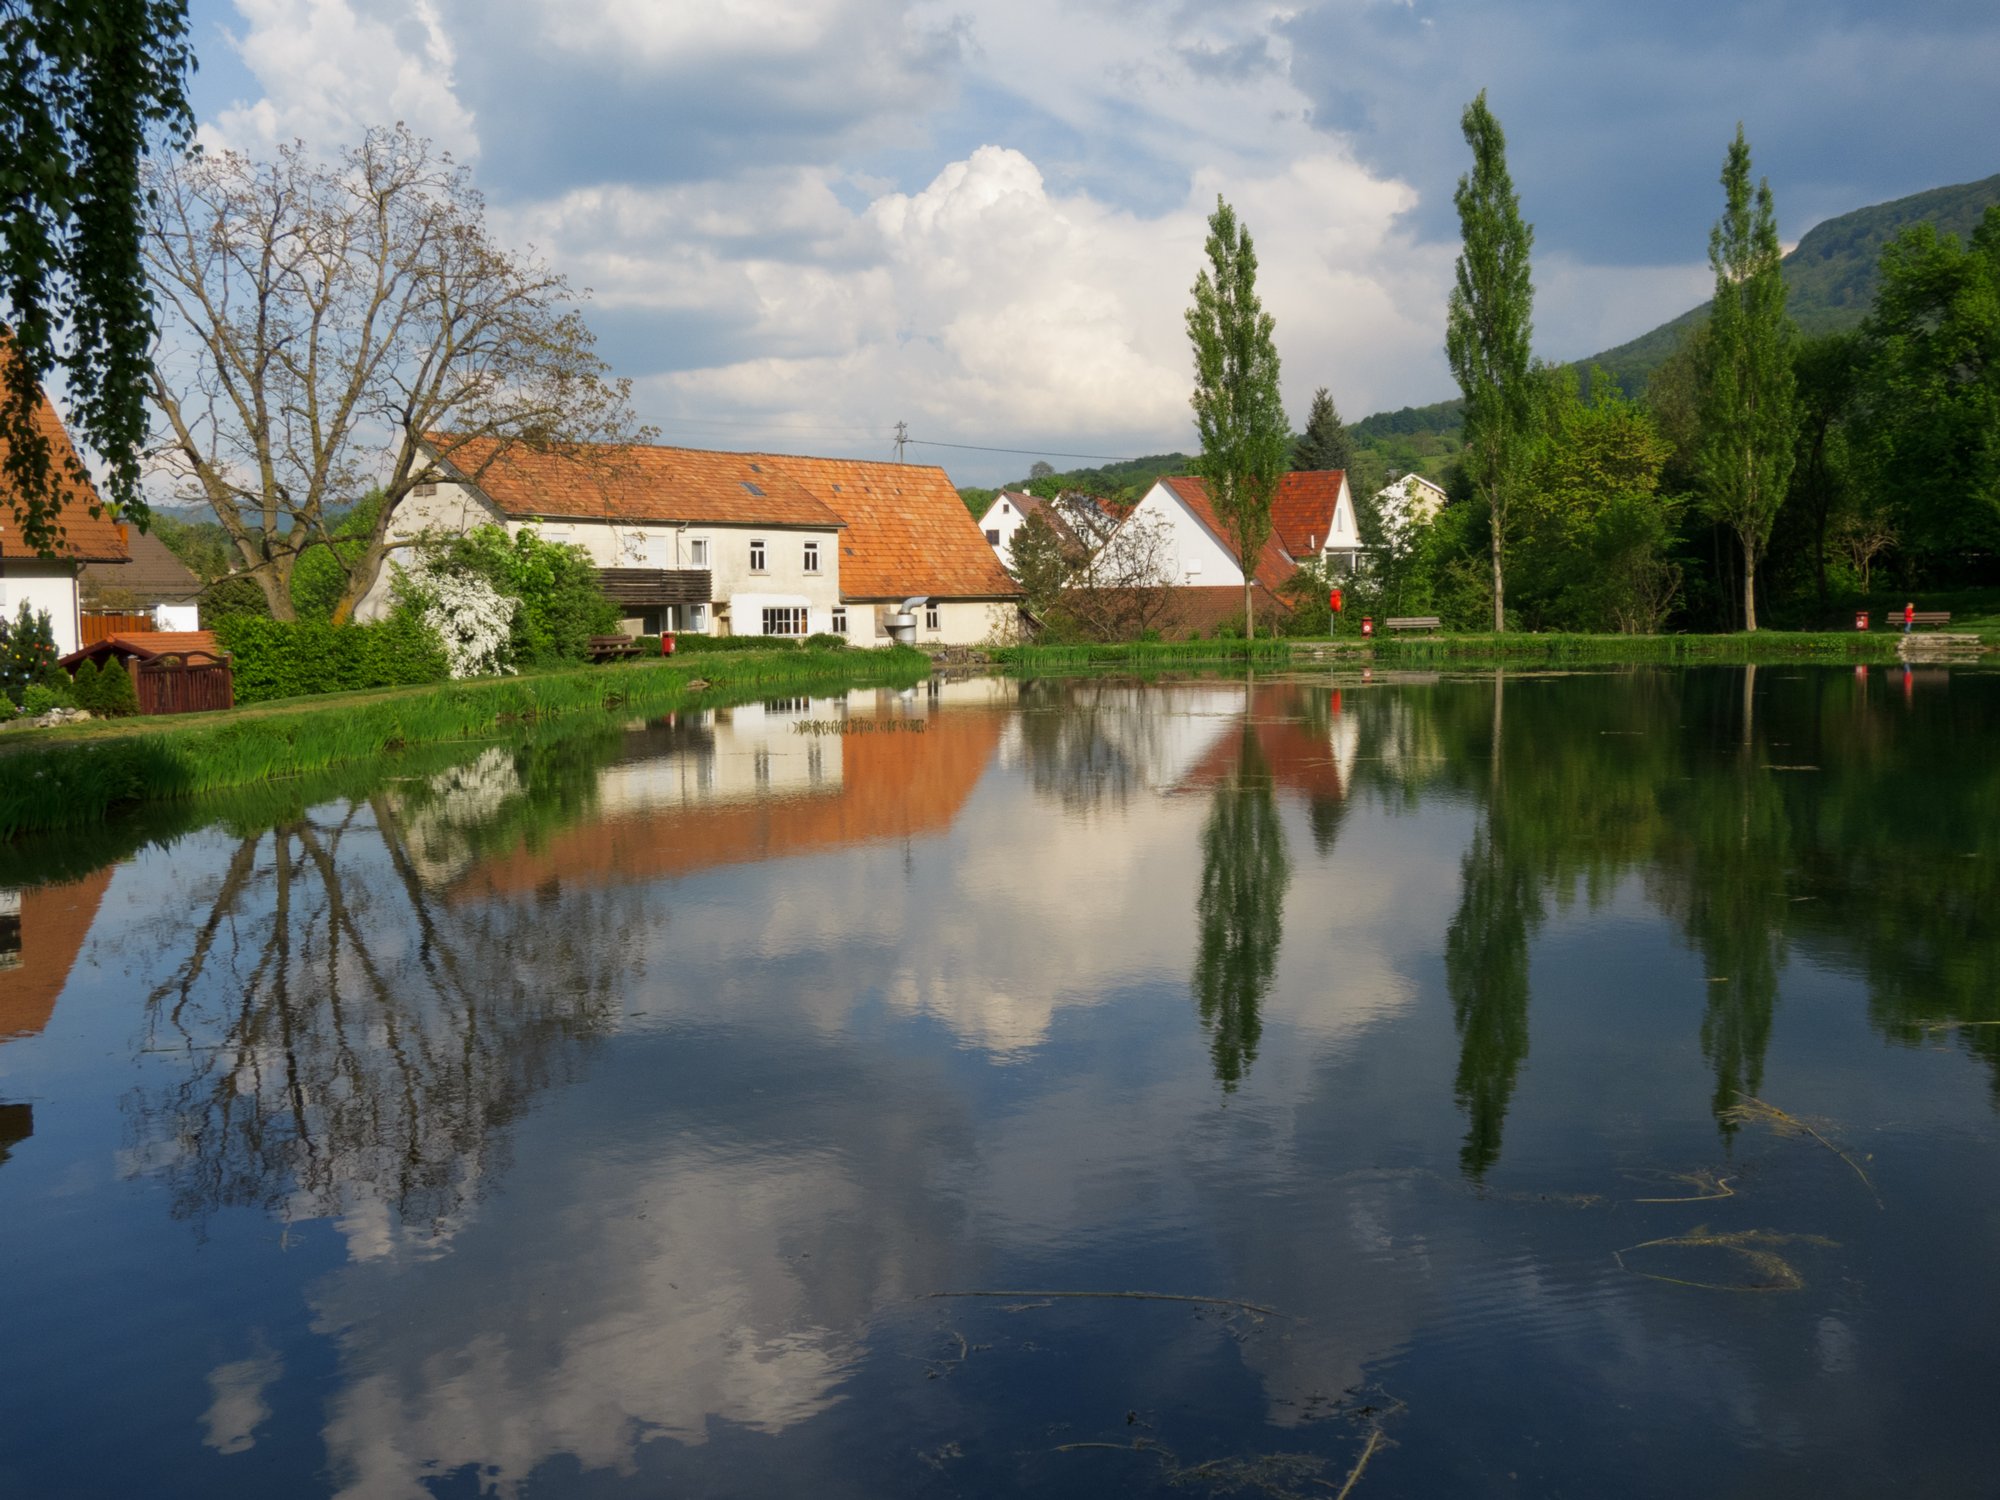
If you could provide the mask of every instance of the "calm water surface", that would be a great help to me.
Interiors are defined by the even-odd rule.
[[[757,705],[612,728],[529,750],[492,746],[348,798],[159,839],[85,874],[87,850],[50,851],[64,878],[0,898],[0,1493],[9,1496],[1330,1495],[1469,1496],[1994,1494],[2000,1373],[2000,846],[2000,675],[1769,668],[1573,675],[955,684]]]

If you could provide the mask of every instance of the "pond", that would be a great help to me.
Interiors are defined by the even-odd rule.
[[[130,840],[103,863],[49,846],[57,879],[0,897],[1,1495],[39,1496],[1279,1495],[1756,1497],[1990,1492],[2000,1371],[2000,1095],[2000,674],[1772,668],[963,682],[756,703],[390,767],[373,786]]]

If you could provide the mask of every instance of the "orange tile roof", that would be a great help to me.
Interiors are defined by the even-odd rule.
[[[80,480],[67,476],[58,480],[60,503],[57,520],[61,538],[54,551],[59,558],[87,562],[122,562],[129,556],[124,528],[107,510],[93,516],[91,508],[102,504],[86,472]],[[41,395],[33,424],[52,449],[51,458],[58,475],[64,475],[69,464],[77,462],[77,452],[55,408],[45,393]],[[18,541],[20,528],[12,490],[0,497],[0,555],[19,556],[33,555]],[[7,344],[0,341],[0,362],[14,358]],[[7,445],[0,439],[0,460],[4,460]]]
[[[1172,476],[1161,480],[1177,494],[1202,524],[1209,529],[1232,558],[1242,567],[1231,533],[1214,510],[1203,480],[1190,476]],[[1274,526],[1272,535],[1263,544],[1252,577],[1274,594],[1297,569],[1286,556]]]
[[[114,867],[108,866],[77,882],[26,889],[21,896],[21,943],[18,966],[0,970],[0,1040],[37,1033],[47,1024],[97,912]]]
[[[1333,518],[1345,478],[1345,470],[1290,472],[1282,477],[1272,508],[1274,534],[1293,559],[1302,559],[1316,554],[1325,547],[1333,526]]]
[[[540,448],[483,437],[462,438],[432,433],[425,438],[436,453],[512,519],[551,518],[657,523],[679,522],[836,528],[841,517],[791,474],[763,455],[632,444]]]
[[[1306,723],[1304,692],[1298,685],[1260,685],[1253,690],[1239,733],[1222,735],[1174,789],[1182,793],[1212,789],[1243,769],[1248,740],[1253,740],[1275,787],[1294,792],[1312,800],[1341,800],[1347,795],[1343,774],[1324,732],[1315,734]]]
[[[70,669],[88,657],[101,661],[114,656],[120,659],[137,658],[145,662],[169,655],[201,653],[217,657],[226,654],[213,631],[173,632],[142,631],[113,633],[61,658],[60,665]]]
[[[841,540],[840,587],[843,598],[865,600],[927,595],[936,598],[1020,598],[1021,587],[1002,567],[980,529],[942,469],[927,465],[769,455],[764,461],[781,466],[842,515],[850,530]]]
[[[548,839],[478,863],[450,887],[452,900],[530,895],[551,882],[596,887],[687,876],[717,867],[813,853],[860,843],[941,834],[948,830],[991,760],[1007,720],[1001,712],[953,707],[929,716],[925,733],[857,734],[842,738],[840,786],[828,794],[670,809],[579,824]]]

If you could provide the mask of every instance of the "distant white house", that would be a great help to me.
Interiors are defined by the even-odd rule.
[[[1065,492],[1050,501],[1028,492],[1001,491],[976,523],[1001,564],[1011,571],[1013,566],[1012,543],[1019,530],[1036,514],[1043,516],[1063,538],[1094,550],[1116,530],[1120,517],[1107,503],[1080,492]]]
[[[1434,520],[1446,502],[1447,496],[1444,489],[1419,475],[1410,473],[1393,480],[1378,492],[1376,500],[1385,523],[1399,527],[1414,524],[1426,524]]]

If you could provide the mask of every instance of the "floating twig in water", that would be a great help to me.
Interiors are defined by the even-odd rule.
[[[1792,1292],[1803,1289],[1805,1281],[1791,1264],[1766,1246],[1800,1243],[1825,1248],[1833,1248],[1837,1242],[1815,1235],[1792,1235],[1756,1230],[1716,1235],[1702,1225],[1686,1235],[1659,1238],[1613,1251],[1614,1259],[1621,1269],[1644,1278],[1686,1287],[1742,1293]],[[1626,1262],[1627,1253],[1665,1246],[1719,1249],[1741,1257],[1768,1276],[1762,1283],[1737,1283],[1695,1280],[1636,1269]]]
[[[1735,1196],[1735,1189],[1730,1185],[1735,1179],[1731,1177],[1720,1177],[1708,1169],[1691,1173],[1662,1173],[1666,1180],[1683,1183],[1694,1188],[1706,1190],[1685,1196],[1637,1198],[1631,1201],[1638,1203],[1679,1203],[1717,1200]]]
[[[1810,1124],[1762,1100],[1746,1094],[1739,1094],[1737,1103],[1724,1113],[1738,1121],[1761,1121],[1784,1133],[1802,1133],[1810,1136],[1848,1165],[1875,1198],[1879,1209],[1883,1206],[1874,1184],[1860,1164],[1847,1152],[1836,1145]]]
[[[1276,1309],[1238,1299],[1143,1291],[1102,1290],[1095,1291],[1023,1290],[961,1290],[932,1292],[921,1296],[926,1300],[937,1299],[971,1298],[1075,1300],[1104,1299],[1160,1301],[1231,1307],[1265,1316],[1282,1316]]]
[[[1928,1030],[1945,1030],[1981,1027],[2000,1026],[2000,1020],[1926,1020],[1912,1021],[1915,1026]]]
[[[1361,1454],[1336,1496],[1336,1500],[1345,1500],[1358,1482],[1367,1465],[1377,1450],[1386,1440],[1380,1427],[1371,1427],[1368,1441]]]

